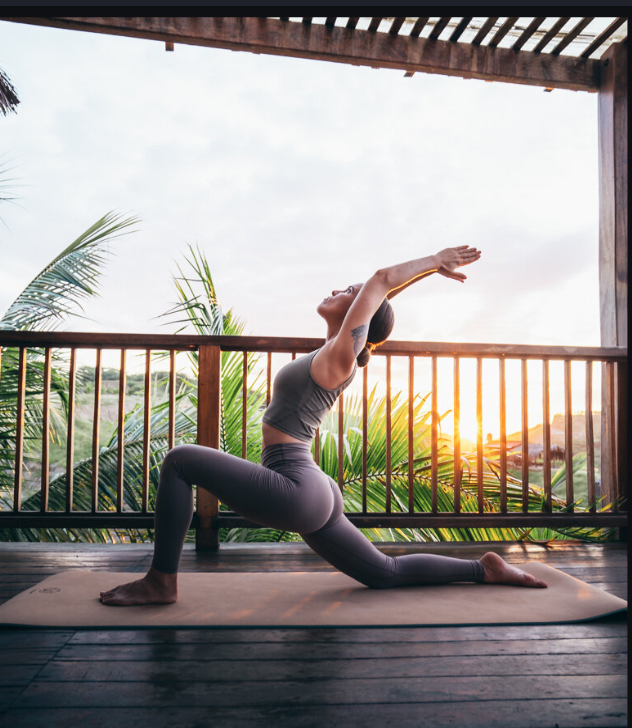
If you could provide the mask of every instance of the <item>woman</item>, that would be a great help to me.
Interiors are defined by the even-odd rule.
[[[372,588],[471,581],[483,583],[502,583],[530,587],[547,587],[546,583],[504,562],[499,555],[489,551],[480,559],[463,559],[427,554],[410,554],[392,558],[383,554],[343,515],[343,500],[336,482],[320,470],[311,457],[310,444],[318,426],[339,395],[351,382],[358,366],[365,367],[374,348],[388,338],[393,326],[393,312],[389,300],[410,285],[434,271],[462,283],[467,277],[455,269],[479,260],[480,251],[464,245],[377,271],[366,283],[351,285],[345,290],[336,290],[319,304],[317,311],[327,324],[327,340],[321,348],[286,365],[277,375],[272,399],[263,416],[262,465],[255,464],[212,448],[184,444],[171,450],[163,462],[156,499],[154,556],[147,576],[100,594],[103,604],[121,606],[148,603],[171,603],[177,601],[177,573],[185,537],[193,515],[193,483],[210,491],[237,513],[262,526],[299,533],[312,549],[345,574]]]

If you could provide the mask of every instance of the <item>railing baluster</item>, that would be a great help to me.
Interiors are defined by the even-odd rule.
[[[320,459],[320,440],[319,429],[318,427],[315,434],[314,445],[314,459],[316,464],[319,465]]]
[[[454,493],[455,513],[461,513],[461,484],[462,476],[461,453],[460,418],[460,361],[458,357],[454,357],[454,404],[453,408],[454,416]]]
[[[549,513],[552,512],[551,477],[551,463],[550,452],[551,448],[550,439],[550,412],[549,403],[550,399],[549,382],[549,361],[544,358],[543,363],[543,454],[543,479],[545,494],[545,512]]]
[[[13,509],[16,514],[21,511],[21,502],[23,475],[23,446],[25,415],[24,409],[25,405],[26,373],[27,354],[26,347],[19,347],[18,375],[18,392],[16,422],[16,445],[15,466],[14,489],[14,504]]]
[[[171,349],[170,352],[169,379],[168,389],[169,393],[169,418],[168,441],[168,449],[170,450],[174,448],[175,444],[175,418],[176,396],[177,371],[176,368],[176,350]]]
[[[96,513],[98,508],[98,491],[100,440],[100,409],[101,397],[102,375],[102,351],[100,348],[96,350],[96,357],[94,391],[93,428],[92,443],[92,451],[91,498],[92,496],[91,509],[92,513]]]
[[[529,443],[528,420],[528,386],[527,359],[522,359],[521,364],[521,404],[522,426],[521,438],[522,442],[521,446],[522,458],[522,511],[527,514],[529,510]]]
[[[437,514],[438,461],[437,433],[438,427],[438,406],[437,401],[438,397],[437,364],[437,357],[432,355],[431,362],[431,378],[432,376],[431,395],[431,512]]]
[[[414,424],[413,420],[414,414],[414,356],[409,356],[409,376],[408,381],[409,385],[408,398],[408,509],[411,514],[414,512],[414,467],[413,463],[414,447]]]
[[[506,430],[506,394],[505,371],[505,359],[499,358],[499,399],[500,421],[500,477],[501,513],[507,513],[507,453]]]
[[[198,400],[197,444],[218,449],[220,445],[221,379],[221,350],[219,346],[207,345],[199,345]],[[196,513],[199,519],[196,531],[196,550],[219,550],[219,530],[213,527],[213,518],[219,514],[219,500],[209,491],[203,488],[196,487]]]
[[[594,460],[594,436],[593,425],[592,402],[592,362],[587,360],[586,365],[585,409],[586,446],[587,460],[587,495],[590,513],[596,513],[596,501]]]
[[[123,499],[124,467],[124,434],[126,379],[126,349],[121,349],[119,384],[118,419],[118,426],[117,433],[118,441],[117,464],[117,497],[116,512],[122,513]]]
[[[386,448],[386,475],[385,479],[386,495],[386,513],[390,514],[392,506],[391,460],[392,412],[391,385],[391,354],[386,355],[386,426],[385,438]]]
[[[42,423],[42,473],[40,489],[40,513],[45,513],[48,509],[48,493],[50,462],[50,389],[51,367],[51,352],[50,347],[46,347],[46,351],[44,357],[44,400],[42,403],[43,412]]]
[[[565,404],[565,458],[566,480],[566,502],[569,507],[568,512],[574,512],[574,508],[572,504],[574,500],[573,461],[572,422],[572,406],[571,383],[571,364],[570,360],[564,360],[564,382]]]
[[[67,439],[66,466],[66,512],[72,511],[73,507],[74,473],[74,426],[75,404],[76,376],[76,348],[72,347],[70,351],[69,389],[68,398],[68,416]]]
[[[363,514],[367,514],[367,449],[368,427],[367,398],[368,400],[368,365],[363,368],[363,382],[362,411],[362,510]]]
[[[44,513],[48,510],[49,500],[50,432],[50,396],[51,374],[51,350],[48,346],[45,350],[44,375],[43,408],[42,446],[41,481],[40,512]]]
[[[247,454],[247,380],[248,372],[247,351],[243,351],[242,376],[242,458],[246,460]]]
[[[267,364],[266,387],[266,407],[269,405],[271,397],[272,371],[272,352],[267,352]]]
[[[616,456],[617,492],[617,497],[625,499],[621,508],[617,507],[617,511],[627,511],[628,479],[628,450],[629,444],[627,438],[628,386],[628,368],[627,361],[614,363],[616,378],[616,390],[615,394],[616,412],[615,448]],[[627,540],[627,526],[626,529],[618,529],[619,540]]]
[[[618,505],[617,501],[619,492],[618,474],[617,469],[616,426],[616,413],[615,378],[614,363],[610,361],[606,363],[606,376],[608,405],[606,409],[608,420],[608,428],[610,435],[606,444],[609,450],[609,455],[611,466],[611,471],[612,485],[607,490],[612,493],[612,513],[618,513]]]
[[[338,469],[337,480],[339,488],[343,493],[344,481],[344,391],[339,395],[338,402]]]
[[[484,512],[483,470],[483,433],[482,410],[482,360],[479,356],[477,359],[476,378],[476,400],[477,434],[477,486],[478,508],[479,514]]]
[[[143,468],[142,491],[142,502],[141,509],[144,514],[148,509],[149,474],[150,465],[151,427],[151,349],[146,350],[144,393],[144,412],[143,441]]]

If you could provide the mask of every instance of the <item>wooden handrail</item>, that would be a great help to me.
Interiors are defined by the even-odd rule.
[[[150,334],[66,332],[8,331],[0,330],[0,346],[61,347],[115,349],[195,350],[201,345],[218,345],[224,351],[272,352],[277,353],[307,353],[323,345],[325,339],[302,337],[251,336],[206,336],[187,334]],[[375,351],[375,355],[421,356],[425,355],[497,358],[520,358],[588,360],[623,362],[627,359],[627,347],[583,347],[507,344],[399,341],[387,341]]]

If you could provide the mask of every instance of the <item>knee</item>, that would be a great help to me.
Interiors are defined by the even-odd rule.
[[[192,452],[197,446],[188,444],[185,444],[176,446],[167,452],[164,458],[161,468],[161,472],[165,471],[174,470],[178,471],[183,465]]]

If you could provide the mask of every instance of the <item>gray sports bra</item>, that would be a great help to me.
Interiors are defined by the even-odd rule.
[[[335,390],[327,389],[316,383],[311,374],[311,362],[320,348],[303,357],[295,359],[280,370],[275,378],[272,398],[263,416],[264,422],[302,441],[309,442],[314,438],[317,429],[325,416],[329,411],[340,394],[352,381],[356,373],[357,365],[349,378]]]

